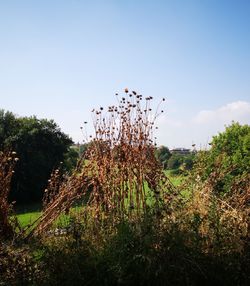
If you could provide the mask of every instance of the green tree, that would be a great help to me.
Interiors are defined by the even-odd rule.
[[[211,149],[206,152],[201,153],[199,160],[204,160],[205,166],[204,165],[203,179],[205,179],[213,173],[219,171],[224,174],[220,180],[218,180],[217,191],[223,193],[229,191],[233,183],[240,179],[241,177],[246,175],[250,173],[250,125],[242,125],[233,121],[231,125],[226,127],[225,131],[220,133],[213,137],[211,144]]]
[[[191,170],[194,164],[195,157],[195,153],[190,153],[192,154],[185,155],[183,159],[183,162],[185,170]]]
[[[161,163],[164,167],[165,168],[167,168],[168,161],[171,156],[171,154],[168,148],[169,147],[164,146],[160,146],[160,147],[156,149],[156,157]]]
[[[16,152],[20,160],[16,166],[15,172],[12,184],[10,199],[15,200],[19,203],[24,203],[41,200],[44,188],[46,187],[48,179],[52,170],[58,166],[61,161],[63,161],[68,151],[70,146],[73,142],[68,136],[64,134],[53,120],[39,119],[35,117],[16,117],[10,112],[0,111],[0,149],[10,149]]]
[[[179,154],[172,154],[172,155],[168,161],[168,163],[167,168],[170,169],[177,169],[181,166],[183,162],[184,156]]]
[[[71,147],[68,152],[64,155],[64,167],[67,172],[70,172],[76,167],[78,159],[79,159],[79,153],[76,149]]]
[[[226,127],[225,131],[213,137],[211,150],[210,151],[210,157],[213,162],[219,155],[224,154],[225,156],[223,160],[223,165],[225,168],[229,167],[233,165],[236,167],[235,170],[238,175],[246,171],[249,171],[250,166],[249,162],[250,162],[250,125],[240,125],[239,123],[233,122],[230,126]]]

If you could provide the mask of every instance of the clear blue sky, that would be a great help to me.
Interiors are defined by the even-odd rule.
[[[163,97],[168,98],[164,107],[166,113],[159,121],[158,143],[173,147],[189,147],[194,142],[199,145],[205,146],[210,138],[233,120],[250,124],[250,0],[174,0],[170,1],[166,0],[112,0],[99,1],[91,0],[64,0],[23,1],[0,0],[0,108],[12,111],[21,116],[35,115],[53,119],[76,141],[82,141],[82,136],[79,128],[85,120],[90,121],[90,110],[94,107],[112,104],[115,100],[114,94],[121,91],[126,87],[137,91],[146,96],[153,96],[156,102]]]

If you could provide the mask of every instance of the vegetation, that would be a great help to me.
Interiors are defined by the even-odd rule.
[[[15,163],[17,160],[17,158],[15,158],[15,152],[12,153],[8,152],[6,153],[0,152],[0,183],[1,181],[0,188],[0,223],[1,221],[0,228],[0,239],[8,238],[13,237],[14,233],[14,228],[10,219],[10,217],[12,209],[12,204],[9,203],[8,199],[10,191],[11,179],[14,171],[14,167]]]
[[[61,132],[55,122],[44,119],[39,120],[35,117],[17,117],[10,112],[5,112],[0,109],[0,150],[12,150],[16,152],[16,156],[21,160],[16,164],[15,173],[13,177],[9,199],[18,203],[24,203],[41,201],[46,185],[53,168],[58,167],[60,162],[65,161],[68,168],[71,168],[74,164],[71,158],[75,158],[75,154],[68,152],[72,141],[68,136]]]
[[[171,156],[171,154],[168,148],[169,147],[164,146],[160,146],[160,147],[156,149],[156,156],[157,158],[161,163],[164,169],[168,168],[167,167],[168,162]]]
[[[169,171],[165,172],[161,162],[156,159],[155,143],[153,138],[154,122],[158,115],[158,110],[153,117],[151,106],[151,97],[144,99],[135,92],[130,92],[126,89],[125,94],[119,101],[119,105],[109,107],[106,114],[103,107],[94,111],[95,136],[91,137],[91,143],[71,174],[66,175],[61,168],[54,170],[48,182],[43,201],[43,210],[35,222],[25,227],[19,227],[10,211],[11,207],[5,199],[8,192],[12,168],[2,167],[1,176],[7,183],[0,193],[2,213],[1,221],[5,221],[4,227],[11,230],[8,236],[2,234],[0,245],[0,284],[5,285],[197,285],[248,285],[250,280],[249,215],[250,176],[247,167],[243,165],[241,171],[229,174],[235,177],[230,183],[227,195],[222,196],[219,187],[225,188],[219,182],[227,181],[228,169],[234,169],[235,163],[233,159],[214,163],[217,157],[213,155],[216,144],[208,151],[199,153],[195,158],[193,167],[180,186],[175,187],[167,177]],[[12,160],[8,161],[9,154],[2,153],[1,166],[7,166]],[[233,153],[238,152],[236,147],[228,156],[243,158]],[[239,140],[247,141],[245,133],[240,133]],[[226,133],[234,129],[235,124],[224,132]],[[248,145],[244,143],[242,148],[247,151]],[[157,155],[159,159],[165,156]]]
[[[208,151],[200,152],[198,160],[201,168],[203,169],[201,176],[202,180],[207,180],[209,177],[217,175],[215,188],[217,193],[224,194],[233,192],[233,189],[241,186],[243,190],[248,187],[244,184],[245,178],[249,176],[250,170],[250,125],[241,125],[238,123],[233,122],[231,126],[226,127],[225,131],[213,137],[211,144],[211,149]],[[218,170],[220,171],[218,175]]]

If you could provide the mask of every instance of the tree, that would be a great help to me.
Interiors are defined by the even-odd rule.
[[[10,149],[16,152],[20,160],[16,166],[15,172],[11,188],[10,199],[15,200],[19,203],[24,203],[41,200],[44,188],[46,187],[48,179],[52,170],[58,166],[61,161],[63,161],[68,151],[70,146],[73,142],[67,135],[62,132],[58,126],[53,120],[39,119],[35,117],[17,117],[10,112],[5,112],[1,109],[0,114],[0,149]]]
[[[211,149],[201,154],[199,160],[203,160],[204,164],[203,179],[208,178],[211,174],[219,171],[222,177],[218,180],[217,187],[217,191],[222,193],[230,191],[232,185],[237,181],[239,182],[244,176],[249,175],[250,171],[250,125],[242,125],[233,121],[231,125],[226,127],[225,131],[220,133],[213,137],[211,144]]]
[[[185,170],[191,170],[193,168],[195,157],[195,153],[190,153],[192,154],[185,155],[183,159],[183,163]]]
[[[76,167],[78,159],[79,159],[79,154],[76,149],[71,147],[68,152],[64,155],[64,167],[66,171],[71,173],[72,170]]]
[[[156,149],[156,158],[161,162],[165,169],[166,168],[167,168],[168,161],[171,156],[171,154],[168,148],[169,147],[164,146],[160,146],[160,147]]]
[[[223,166],[226,168],[232,165],[236,166],[235,170],[237,174],[241,174],[242,172],[250,170],[250,125],[240,125],[239,123],[233,122],[230,126],[226,127],[225,131],[213,137],[212,143],[212,147],[210,151],[210,157],[213,162],[219,155],[224,154],[225,156],[223,160]]]
[[[172,155],[168,161],[168,163],[167,168],[170,169],[178,169],[181,165],[183,162],[183,160],[184,156],[179,154],[172,154]]]

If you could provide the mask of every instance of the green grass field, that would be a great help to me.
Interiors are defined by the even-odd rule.
[[[40,216],[41,212],[37,211],[35,212],[29,212],[21,214],[19,214],[17,215],[18,221],[21,227],[25,227],[32,223]]]
[[[174,186],[178,187],[182,182],[183,180],[183,176],[181,175],[173,175],[171,174],[171,170],[166,170],[165,173],[170,180]]]

